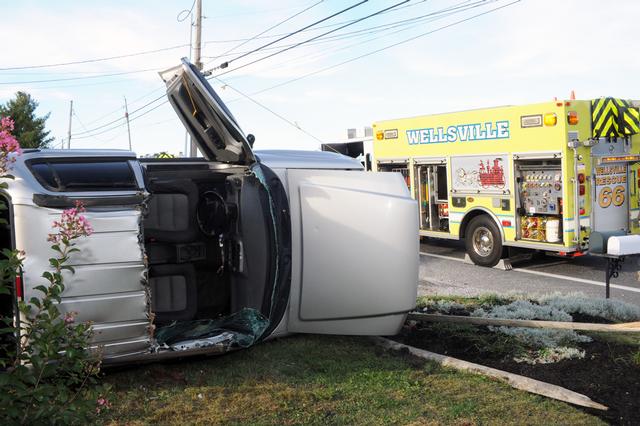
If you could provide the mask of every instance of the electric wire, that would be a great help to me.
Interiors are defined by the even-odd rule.
[[[163,85],[151,91],[146,93],[139,97],[135,98],[131,101],[129,103],[130,106],[134,105],[141,100],[146,98],[155,93],[166,87]],[[124,108],[122,106],[118,107],[118,108],[108,112],[94,119],[87,123],[90,125],[99,121],[120,111]]]
[[[272,30],[293,19],[324,2],[324,0],[320,0],[315,3],[277,23],[273,25],[252,37],[244,41],[229,49],[220,55],[213,58],[213,60],[226,56],[240,47],[254,40],[258,37]]]
[[[266,69],[269,71],[289,67],[293,64],[301,62],[313,62],[323,57],[327,57],[340,51],[350,49],[379,39],[410,30],[425,23],[432,22],[455,15],[456,14],[480,7],[488,0],[479,0],[473,3],[469,4],[469,0],[465,0],[464,2],[433,12],[414,18],[394,22],[398,25],[391,25],[384,28],[365,32],[356,36],[348,37],[348,39],[355,38],[360,38],[369,34],[384,33],[367,39],[333,49],[326,49],[319,53],[314,55],[305,54],[274,66]],[[387,31],[401,26],[401,28],[391,32]],[[337,40],[328,40],[328,42],[334,42]]]
[[[185,9],[181,10],[177,15],[176,18],[177,22],[182,22],[186,20],[191,15],[196,2],[196,0],[194,0],[189,10]],[[183,12],[187,12],[182,19],[181,16],[185,13]]]
[[[361,37],[365,35],[381,32],[400,26],[408,25],[414,23],[430,22],[423,18],[438,14],[440,14],[464,7],[466,9],[476,4],[483,4],[490,0],[479,0],[469,5],[470,0],[466,0],[456,5],[433,12],[415,17],[396,21],[385,24],[368,27],[361,29],[344,33],[321,38],[305,45],[312,46],[329,43],[342,40]],[[291,44],[268,47],[263,50],[270,51],[292,46],[297,43],[291,43]],[[224,53],[217,56],[203,56],[205,59],[214,59],[230,55]]]
[[[356,20],[352,22],[326,32],[295,44],[292,46],[285,48],[273,53],[254,60],[227,71],[217,74],[219,76],[230,73],[278,55],[312,41],[324,36],[340,30],[346,27],[378,15],[383,12],[394,8],[412,0],[403,0],[395,4],[386,8],[370,14]],[[206,71],[203,75],[207,75]]]
[[[314,139],[322,144],[326,143],[311,133],[302,128],[298,124],[293,122],[289,120],[285,117],[278,113],[246,94],[216,77],[215,79],[250,101],[264,109],[288,124]],[[339,152],[335,148],[334,151]]]
[[[203,44],[224,44],[235,43],[249,40],[252,38],[238,38],[234,39],[213,40],[203,41]],[[353,22],[353,20],[349,20],[320,26],[301,31],[302,32],[318,31],[325,28],[329,28],[341,25],[346,23]],[[391,13],[407,8],[413,7],[426,2],[430,0],[420,0],[420,1],[400,7],[384,13]],[[265,35],[257,37],[251,37],[257,39],[267,39],[271,38],[280,37],[290,33],[279,33],[277,34],[269,35],[265,36]]]
[[[87,128],[76,112],[75,108],[71,110],[73,115],[77,120],[77,121],[84,130],[87,130]],[[100,139],[102,138],[95,137],[96,140],[100,142],[105,142],[107,141]],[[73,138],[73,133],[72,135],[72,140]]]
[[[91,133],[104,128],[118,122],[127,119],[123,116],[86,131],[78,132],[72,135],[72,137],[78,135],[83,135],[89,133]],[[140,107],[130,112],[129,115],[130,117],[134,114],[164,98],[165,96],[164,94],[155,98],[151,101],[146,103]],[[125,122],[120,125],[126,124]],[[167,102],[166,100],[163,104]],[[100,134],[102,133],[97,133]]]
[[[301,80],[341,66],[392,48],[415,40],[463,23],[497,11],[513,5],[522,1],[523,0],[515,0],[506,4],[471,16],[448,24],[426,32],[421,33],[417,35],[366,53],[346,60],[302,75],[252,93],[251,97]]]
[[[27,69],[48,68],[64,66],[75,65],[99,62],[125,58],[146,55],[182,48],[190,46],[189,44],[183,44],[179,45],[173,46],[163,48],[126,54],[91,59],[72,61],[60,63],[36,65],[14,66],[0,68],[0,71],[14,70]]]
[[[168,103],[168,99],[167,101],[161,103],[157,105],[152,108],[147,110],[136,116],[131,117],[133,113],[129,113],[129,121],[130,123],[156,110],[162,106]],[[108,128],[99,132],[86,135],[82,135],[75,138],[76,139],[81,139],[92,138],[98,135],[104,134],[117,129],[123,126],[123,124],[119,124],[110,128]],[[72,133],[72,140],[75,137]]]
[[[286,7],[274,9],[264,10],[255,10],[248,12],[235,13],[220,15],[206,17],[209,19],[218,19],[236,16],[240,16],[255,15],[264,14],[282,11],[296,9],[301,6],[289,6],[291,7]]]
[[[94,75],[73,77],[50,79],[39,80],[23,81],[4,81],[0,82],[0,85],[17,84],[27,84],[46,83],[53,82],[70,81],[90,79],[109,77],[125,75],[147,72],[152,71],[158,71],[154,68],[148,68],[146,69],[136,70],[132,71],[128,71],[113,73],[107,73],[99,75]]]
[[[314,22],[302,28],[287,34],[273,41],[263,45],[259,47],[241,55],[214,68],[215,70],[219,67],[226,68],[229,63],[233,62],[263,49],[295,35],[309,28],[313,27],[334,17],[360,6],[369,0],[363,0],[359,2],[352,5],[333,14],[321,19]]]

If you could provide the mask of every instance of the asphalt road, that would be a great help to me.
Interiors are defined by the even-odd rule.
[[[507,271],[491,268],[486,268],[464,263],[464,243],[457,241],[423,239],[421,246],[420,282],[419,294],[450,294],[471,296],[483,293],[495,293],[500,294],[512,292],[535,294],[545,294],[555,292],[567,293],[578,292],[594,297],[605,297],[605,261],[601,258],[586,256],[573,259],[566,259],[544,255],[536,256],[532,259],[513,264],[513,270]],[[611,279],[611,298],[626,301],[640,306],[640,282],[638,278],[640,267],[639,258],[629,258],[623,265],[619,277]]]

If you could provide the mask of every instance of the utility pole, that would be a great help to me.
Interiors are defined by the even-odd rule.
[[[201,71],[203,67],[201,60],[201,40],[202,18],[202,0],[196,0],[195,9],[195,17],[194,21],[195,31],[194,54],[194,62],[196,67]],[[197,157],[197,146],[192,137],[191,139],[189,155],[191,157]]]
[[[203,67],[201,60],[201,40],[202,18],[202,0],[196,0],[195,13],[195,34],[194,59],[196,67],[201,71]]]
[[[127,103],[126,96],[124,96],[125,114],[126,121],[127,125],[128,134],[129,150],[130,151],[132,151],[132,147],[130,129],[129,119],[128,108]]]
[[[67,149],[70,149],[71,136],[72,126],[73,105],[73,100],[70,101],[69,121],[68,132],[68,136]]]

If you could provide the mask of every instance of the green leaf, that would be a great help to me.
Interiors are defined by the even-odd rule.
[[[42,285],[37,285],[39,286],[34,287],[34,290],[37,290],[45,294],[47,294],[48,291],[47,287],[46,287]]]
[[[74,267],[67,265],[63,266],[61,266],[61,269],[64,270],[68,270],[72,272],[73,273],[75,273],[75,271]]]

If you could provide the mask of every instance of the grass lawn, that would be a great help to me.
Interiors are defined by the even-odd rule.
[[[515,390],[503,384],[480,376],[465,374],[413,359],[384,352],[362,338],[322,336],[294,336],[289,338],[263,343],[252,348],[220,357],[141,366],[107,373],[105,380],[114,387],[111,396],[112,408],[102,420],[107,424],[189,423],[194,424],[449,424],[463,425],[486,424],[573,424],[578,425],[603,424],[601,420],[569,405]]]

